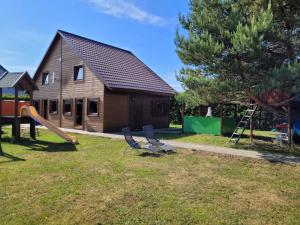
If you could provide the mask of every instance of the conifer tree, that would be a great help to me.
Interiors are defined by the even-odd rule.
[[[178,77],[187,92],[197,96],[206,102],[231,101],[246,97],[253,100],[265,108],[278,113],[277,105],[271,105],[262,98],[262,94],[268,91],[277,90],[284,91],[291,98],[300,92],[300,67],[297,60],[300,53],[300,5],[298,0],[190,0],[190,10],[188,14],[179,16],[179,21],[182,29],[178,29],[175,40],[177,54],[185,66],[180,72]]]

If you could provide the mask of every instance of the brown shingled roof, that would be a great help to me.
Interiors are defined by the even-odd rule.
[[[112,89],[121,89],[142,91],[172,95],[174,94],[174,90],[163,80],[140,60],[135,55],[129,51],[112,46],[63,31],[59,30],[58,33],[96,75],[98,75],[100,80],[104,83],[107,88]]]

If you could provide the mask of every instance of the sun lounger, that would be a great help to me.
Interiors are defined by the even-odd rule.
[[[154,130],[152,125],[148,125],[143,127],[144,134],[146,138],[149,143],[150,144],[157,147],[162,150],[166,152],[173,152],[176,150],[173,147],[162,142],[155,138],[154,134]]]
[[[140,143],[134,140],[134,138],[132,136],[131,131],[129,127],[127,127],[122,129],[124,134],[124,137],[127,143],[129,148],[131,149],[138,150],[145,150],[149,151],[153,153],[157,153],[161,150],[160,149],[153,145],[149,143],[149,145],[143,145]]]

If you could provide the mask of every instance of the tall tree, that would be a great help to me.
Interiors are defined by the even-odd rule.
[[[183,84],[187,91],[198,95],[207,100],[214,101],[232,100],[246,96],[265,108],[280,113],[278,106],[282,103],[271,104],[265,101],[262,94],[275,90],[286,93],[288,97],[293,97],[300,89],[300,67],[297,61],[300,51],[300,5],[298,0],[194,0],[190,0],[190,13],[178,16],[183,31],[177,30],[175,42],[178,56],[186,66],[180,73],[178,78]]]

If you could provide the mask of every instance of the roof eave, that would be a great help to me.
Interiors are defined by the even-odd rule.
[[[32,91],[39,90],[37,86],[33,80],[30,76],[26,70],[14,83],[12,86],[14,88],[17,86],[19,81],[25,77],[27,77],[33,88],[32,87]]]
[[[124,92],[135,93],[148,94],[152,95],[165,96],[171,97],[175,95],[175,92],[163,92],[147,90],[136,89],[122,88],[112,88],[109,90],[114,91]]]

